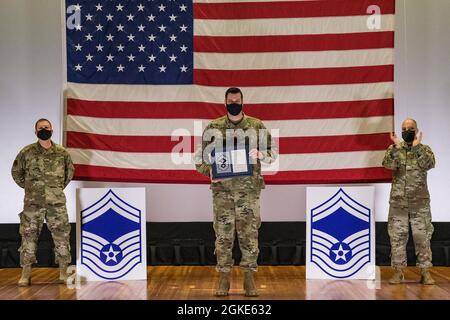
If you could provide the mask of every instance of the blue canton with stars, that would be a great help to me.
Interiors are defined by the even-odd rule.
[[[193,72],[193,31],[192,0],[155,1],[149,0],[106,0],[100,1],[84,0],[66,0],[67,78],[68,82],[99,84],[192,84]]]

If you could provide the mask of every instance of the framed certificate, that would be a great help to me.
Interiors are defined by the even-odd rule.
[[[221,179],[239,176],[251,176],[253,173],[253,167],[250,162],[249,155],[249,147],[246,143],[246,145],[237,146],[225,148],[221,150],[214,149],[211,154],[212,173],[213,179]]]

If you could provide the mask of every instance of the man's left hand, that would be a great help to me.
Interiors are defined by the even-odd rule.
[[[413,146],[416,146],[421,143],[422,139],[422,131],[419,131],[416,136],[413,142]]]
[[[251,151],[250,149],[249,155],[252,159],[256,160],[257,159],[262,160],[264,158],[264,154],[260,151],[259,151],[256,149],[252,149]]]

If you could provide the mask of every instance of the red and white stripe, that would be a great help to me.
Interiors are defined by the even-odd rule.
[[[265,176],[268,184],[369,182],[390,180],[391,174],[380,166],[384,152],[390,142],[388,133],[392,131],[394,110],[393,92],[394,0],[257,1],[230,1],[194,0],[194,85],[170,86],[67,84],[67,102],[66,143],[76,166],[75,178],[86,180],[185,183],[205,183],[209,180],[194,171],[194,163],[176,163],[172,151],[182,138],[186,144],[185,153],[190,158],[203,128],[210,120],[226,114],[223,104],[225,90],[231,86],[239,86],[244,94],[244,109],[247,114],[262,119],[268,129],[279,129],[279,173]],[[377,4],[381,9],[381,29],[372,31],[367,28],[367,7]],[[182,137],[172,138],[173,133]]]

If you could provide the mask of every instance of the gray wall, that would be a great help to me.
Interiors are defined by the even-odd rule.
[[[0,124],[3,143],[0,161],[0,223],[17,223],[23,200],[23,190],[16,186],[10,175],[10,168],[16,154],[25,145],[35,141],[33,123],[41,116],[47,117],[53,122],[56,142],[61,143],[61,106],[62,62],[61,0],[0,0],[0,108],[1,112]],[[432,209],[434,221],[450,221],[446,197],[450,197],[450,147],[450,109],[447,104],[450,99],[450,38],[448,34],[450,27],[450,0],[397,0],[395,88],[396,98],[396,129],[400,128],[401,122],[406,116],[416,118],[424,134],[424,142],[432,147],[436,154],[437,167],[429,173],[429,184],[432,197]],[[70,220],[75,221],[75,191],[77,187],[143,186],[147,188],[147,209],[148,221],[210,221],[212,208],[210,191],[206,185],[130,184],[121,183],[113,184],[74,181],[66,188]],[[261,203],[263,221],[287,221],[304,220],[306,185],[289,186],[269,186],[263,191]],[[376,184],[376,220],[387,221],[389,184]]]

